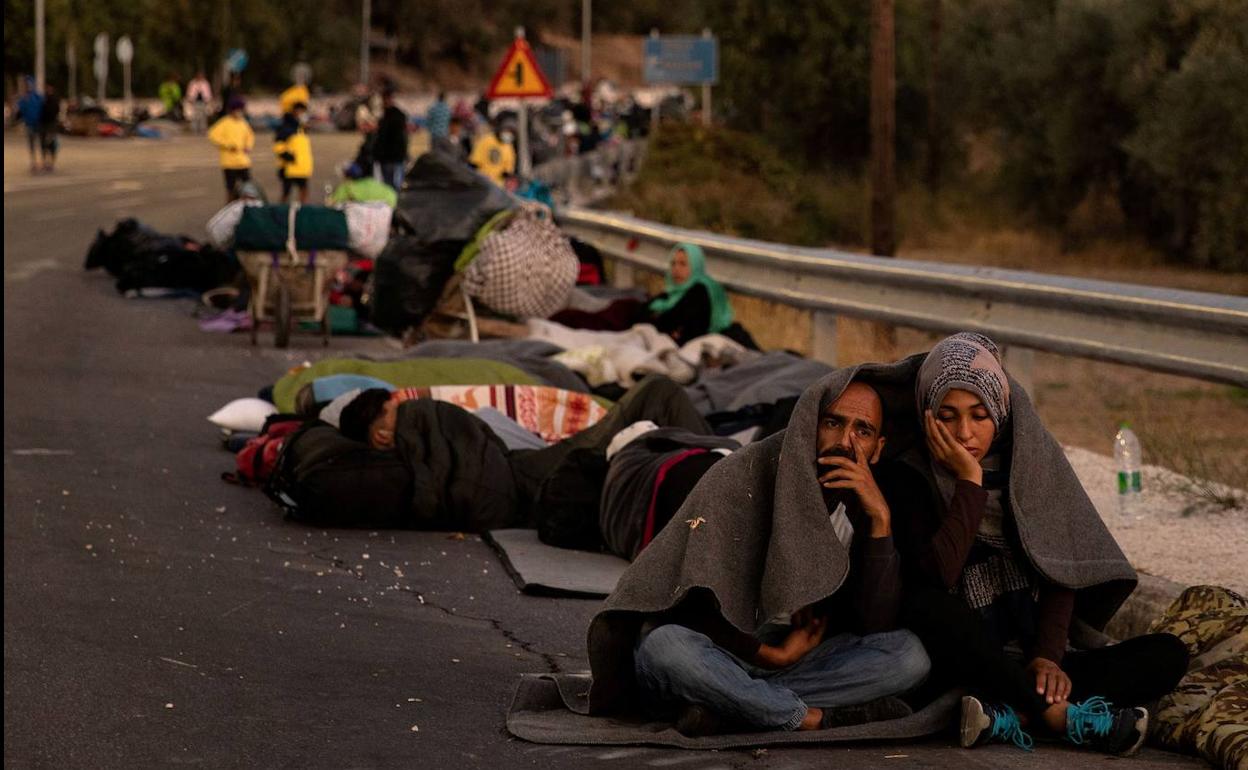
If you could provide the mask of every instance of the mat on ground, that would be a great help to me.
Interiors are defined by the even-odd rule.
[[[814,731],[773,731],[716,735],[692,738],[680,734],[667,722],[647,722],[609,717],[588,717],[588,693],[591,679],[588,673],[580,674],[526,674],[521,677],[507,715],[506,726],[512,735],[534,743],[592,745],[653,745],[702,750],[758,747],[776,745],[822,744],[874,740],[900,740],[917,738],[941,732],[954,726],[961,693],[951,690],[911,715],[896,719]]]
[[[628,566],[628,561],[612,555],[559,548],[544,544],[538,538],[536,529],[500,529],[487,532],[484,538],[498,550],[504,565],[522,591],[532,594],[552,596],[605,597],[613,590],[620,576]]]

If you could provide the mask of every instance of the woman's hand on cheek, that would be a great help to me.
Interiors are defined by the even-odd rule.
[[[965,480],[982,486],[982,469],[975,457],[956,441],[947,428],[938,422],[929,410],[924,411],[924,422],[926,439],[929,450],[935,460],[945,467],[959,479]]]

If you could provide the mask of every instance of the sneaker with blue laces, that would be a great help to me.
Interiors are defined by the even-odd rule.
[[[986,703],[975,697],[965,696],[962,700],[960,743],[963,748],[970,748],[987,743],[1010,743],[1026,751],[1031,751],[1034,743],[1032,737],[1024,731],[1017,715],[1009,705]]]
[[[1149,719],[1148,710],[1138,707],[1116,709],[1102,697],[1096,696],[1085,700],[1081,703],[1068,705],[1066,717],[1066,739],[1072,744],[1114,755],[1128,756],[1138,751],[1146,738]]]

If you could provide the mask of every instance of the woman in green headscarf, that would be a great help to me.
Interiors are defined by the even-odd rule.
[[[669,268],[665,276],[665,292],[652,300],[648,306],[654,324],[658,330],[669,335],[680,344],[702,335],[723,333],[733,326],[734,314],[725,290],[720,284],[706,274],[704,253],[700,247],[691,243],[679,243],[671,250]]]

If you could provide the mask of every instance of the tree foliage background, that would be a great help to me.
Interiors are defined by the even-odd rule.
[[[1101,219],[1147,236],[1177,259],[1227,269],[1248,268],[1248,0],[914,0],[896,4],[897,152],[903,182],[917,183],[936,160],[943,189],[971,186],[1011,203],[1018,214],[1063,228],[1092,203],[1115,214]],[[869,0],[733,0],[642,0],[614,3],[598,1],[593,12],[596,32],[646,34],[651,28],[692,34],[709,25],[722,41],[717,113],[733,127],[759,136],[796,164],[833,173],[860,174],[868,153]],[[149,94],[171,72],[185,80],[197,67],[212,71],[229,47],[246,47],[251,57],[246,79],[252,87],[277,89],[287,82],[293,62],[311,62],[318,85],[330,90],[348,88],[358,67],[360,0],[47,0],[49,81],[65,83],[65,42],[77,42],[79,90],[93,92],[91,42],[98,31],[129,35],[135,44],[135,91]],[[488,74],[489,58],[522,23],[536,39],[544,29],[579,35],[579,0],[373,0],[374,30],[399,40],[398,61],[425,70],[444,62]],[[33,0],[6,0],[4,29],[6,93],[33,59]],[[943,11],[939,46],[930,29],[931,13]],[[110,93],[120,93],[120,66],[110,64]]]

